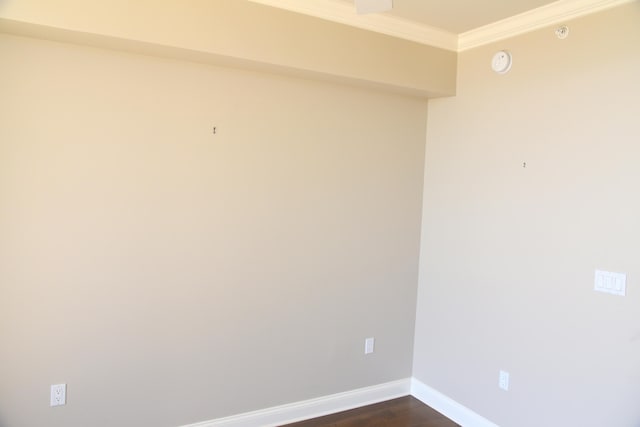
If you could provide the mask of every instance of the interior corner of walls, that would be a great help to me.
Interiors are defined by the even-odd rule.
[[[427,405],[446,416],[455,422],[465,427],[499,427],[498,425],[485,418],[451,398],[415,378],[411,378],[411,395]]]

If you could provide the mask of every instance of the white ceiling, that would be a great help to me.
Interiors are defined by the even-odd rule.
[[[502,20],[554,2],[557,0],[393,0],[393,10],[383,14],[441,29],[453,33],[458,34]],[[355,0],[341,0],[339,1],[353,5]],[[316,0],[320,1],[331,1],[329,0]]]
[[[393,10],[389,12],[358,15],[355,9],[354,0],[247,0],[254,2],[312,16],[441,48],[456,51],[461,51],[541,28],[565,22],[572,19],[622,4],[639,0],[393,0]]]

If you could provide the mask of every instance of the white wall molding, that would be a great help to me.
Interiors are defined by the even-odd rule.
[[[216,419],[183,426],[181,427],[273,427],[335,413],[404,396],[411,395],[464,427],[500,427],[468,408],[414,378],[408,378],[382,384],[317,398]]]
[[[560,23],[586,15],[627,3],[636,0],[561,0],[509,18],[459,34],[458,51],[462,51],[501,40],[538,29],[547,26]]]
[[[559,23],[637,0],[561,0],[457,35],[438,28],[382,14],[357,15],[353,6],[347,3],[335,0],[249,0],[257,3],[308,15],[323,19],[436,47],[454,51],[462,51],[481,46],[551,25]]]
[[[413,377],[411,380],[411,395],[449,418],[464,427],[499,427],[497,425],[457,402],[447,396],[428,386]]]
[[[374,14],[360,15],[356,14],[354,6],[344,2],[333,0],[318,1],[314,0],[250,0],[252,2],[275,7],[335,22],[412,41],[431,46],[454,51],[458,48],[458,36],[445,30],[382,14]]]
[[[396,398],[409,395],[411,389],[412,379],[405,379],[331,395],[294,403],[212,420],[189,425],[184,427],[266,427],[277,426],[317,417],[355,408]]]

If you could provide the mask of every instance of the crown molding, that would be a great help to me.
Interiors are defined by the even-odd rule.
[[[356,15],[353,5],[337,0],[248,0],[253,2],[315,17],[436,47],[459,52],[491,43],[551,25],[638,0],[559,0],[549,4],[457,35],[437,28],[383,14]]]
[[[460,34],[458,40],[458,51],[462,51],[477,47],[535,30],[543,27],[563,22],[637,0],[560,0],[553,3],[475,29]]]
[[[341,1],[333,0],[248,0],[255,3],[274,7],[348,25],[359,28],[392,36],[447,50],[456,51],[458,47],[458,35],[437,28],[382,14],[356,15],[354,6]]]

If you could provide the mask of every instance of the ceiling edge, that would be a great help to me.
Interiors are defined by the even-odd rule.
[[[443,49],[460,52],[548,26],[637,0],[561,0],[457,35],[441,29],[382,14],[357,15],[353,6],[337,0],[247,0],[253,2],[348,25],[359,28],[400,38]]]
[[[437,28],[382,14],[357,15],[353,6],[340,1],[332,0],[321,1],[313,0],[248,0],[252,2],[275,7],[335,22],[404,39],[435,47],[453,51],[458,51],[458,35]]]
[[[636,0],[560,0],[550,4],[507,18],[488,25],[471,30],[460,34],[458,40],[458,51],[462,51],[511,37],[548,26],[623,4],[631,2]]]

